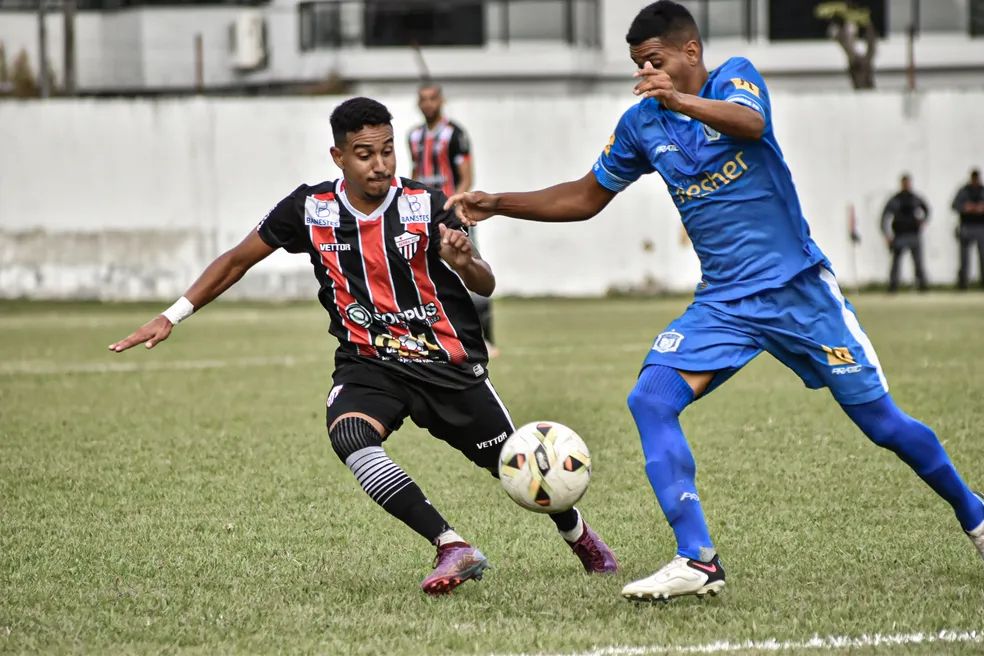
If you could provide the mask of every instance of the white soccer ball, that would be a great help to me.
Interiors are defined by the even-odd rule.
[[[506,492],[511,499],[524,508],[538,513],[554,513],[570,509],[581,499],[588,487],[591,471],[591,460],[587,446],[580,436],[567,426],[554,422],[541,421],[524,425],[514,432],[503,444],[499,458],[499,478]]]

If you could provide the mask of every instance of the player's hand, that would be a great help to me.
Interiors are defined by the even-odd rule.
[[[118,353],[124,351],[145,342],[148,349],[152,348],[160,342],[165,340],[170,335],[173,325],[167,318],[159,314],[156,318],[145,324],[126,338],[115,343],[109,346],[110,350]]]
[[[682,105],[682,96],[675,88],[668,74],[664,70],[654,68],[651,63],[646,62],[643,68],[635,72],[634,77],[642,79],[634,88],[634,94],[646,98],[656,98],[663,106],[672,111],[678,111]]]
[[[453,269],[466,267],[472,262],[474,250],[467,234],[460,230],[450,229],[442,223],[439,227],[441,240],[440,255]]]
[[[495,196],[481,191],[472,191],[452,195],[444,205],[444,210],[449,210],[454,206],[456,215],[465,226],[472,226],[493,216],[496,208],[496,201]]]

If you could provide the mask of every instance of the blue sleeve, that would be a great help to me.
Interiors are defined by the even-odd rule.
[[[624,113],[609,141],[593,167],[594,176],[602,186],[616,193],[622,192],[643,175],[654,171],[650,161],[638,146],[633,127],[634,120],[639,106],[635,105]]]
[[[771,124],[771,105],[767,88],[763,79],[759,73],[749,60],[737,57],[729,60],[718,70],[711,94],[712,99],[740,104],[751,108],[762,114],[766,121],[767,126]]]

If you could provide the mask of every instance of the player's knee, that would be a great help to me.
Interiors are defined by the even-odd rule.
[[[344,464],[353,453],[372,447],[380,447],[384,441],[376,428],[367,420],[361,417],[353,416],[348,416],[335,421],[329,431],[329,436],[333,449]]]
[[[877,445],[889,449],[894,450],[904,442],[929,439],[935,440],[935,433],[925,425],[910,417],[899,408],[888,394],[877,400],[864,404],[843,407],[849,416],[868,438]]]
[[[676,418],[694,398],[693,391],[677,371],[669,367],[655,365],[644,368],[628,398],[628,405],[637,422],[643,419],[665,419]]]

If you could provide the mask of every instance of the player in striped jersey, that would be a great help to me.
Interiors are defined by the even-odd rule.
[[[120,352],[144,342],[149,349],[168,337],[173,326],[235,284],[251,267],[278,249],[309,255],[320,288],[319,299],[331,318],[329,331],[338,341],[332,387],[327,400],[327,426],[333,448],[374,501],[438,548],[437,568],[421,585],[428,594],[448,593],[466,580],[481,578],[488,559],[455,531],[402,468],[390,459],[382,444],[408,418],[496,475],[500,446],[514,430],[512,420],[488,379],[486,348],[469,291],[488,297],[496,281],[453,213],[442,209],[447,197],[438,190],[394,176],[396,165],[390,112],[376,101],[357,97],[339,105],[330,117],[335,143],[330,152],[344,179],[300,186],[280,202],[240,244],[216,259],[173,307],[109,349]],[[613,572],[618,568],[612,551],[582,519],[576,508],[549,516],[588,572]]]

